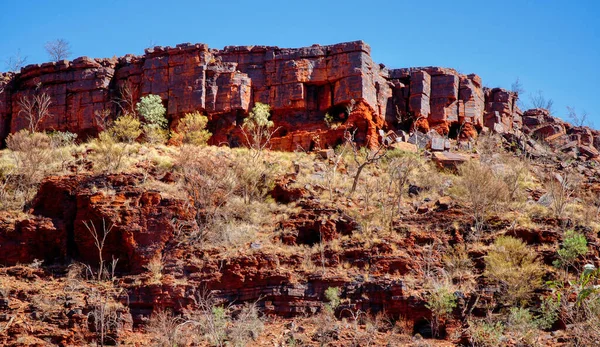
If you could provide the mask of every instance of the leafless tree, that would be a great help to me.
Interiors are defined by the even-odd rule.
[[[589,123],[588,114],[585,110],[581,112],[583,113],[578,114],[575,109],[575,108],[568,106],[567,107],[568,113],[567,118],[572,122],[574,126],[582,127],[583,126],[589,126]]]
[[[389,164],[388,168],[389,180],[389,186],[388,191],[392,192],[393,200],[393,205],[395,208],[390,209],[392,220],[395,213],[394,211],[401,212],[401,208],[402,196],[409,181],[410,176],[420,165],[418,156],[407,154],[407,155],[393,159]]]
[[[550,114],[554,113],[553,105],[553,101],[552,99],[548,99],[546,98],[541,90],[538,90],[535,94],[531,94],[530,97],[530,102],[533,108],[542,108],[548,110]]]
[[[95,225],[92,221],[83,221],[83,223],[86,228],[90,233],[94,239],[94,243],[98,251],[99,255],[99,268],[97,276],[98,281],[102,280],[104,260],[103,257],[103,251],[105,244],[106,239],[115,224],[111,224],[107,226],[105,221],[103,218],[102,223],[102,228],[99,233]]]
[[[328,187],[329,195],[330,200],[333,201],[333,193],[337,171],[340,164],[343,160],[345,154],[349,146],[341,146],[337,149],[332,149],[333,153],[333,157],[328,161],[328,166],[326,172],[326,178]]]
[[[345,131],[345,145],[349,146],[352,152],[354,160],[358,167],[354,177],[353,184],[349,194],[352,195],[356,189],[361,173],[364,169],[366,167],[380,160],[386,155],[388,148],[386,144],[382,143],[378,144],[376,148],[370,149],[366,147],[361,149],[354,141],[355,130],[354,132]]]
[[[27,60],[27,56],[21,56],[21,54],[20,50],[17,50],[17,53],[13,56],[9,57],[5,62],[7,70],[11,72],[18,72],[24,66],[25,66]]]
[[[49,109],[51,102],[50,96],[46,92],[28,97],[24,96],[17,102],[20,109],[18,114],[21,115],[27,119],[29,124],[28,128],[30,132],[37,132],[40,124],[47,118],[51,116]]]
[[[514,83],[512,83],[511,87],[511,91],[515,93],[517,98],[517,105],[522,108],[524,108],[523,100],[519,97],[525,95],[525,90],[518,76]]]
[[[117,342],[113,336],[122,326],[122,314],[126,309],[116,299],[124,294],[124,289],[116,287],[111,284],[108,286],[93,287],[88,299],[92,309],[88,314],[88,320],[92,322],[97,336],[96,341],[96,346],[105,346],[105,344],[113,345]]]
[[[134,85],[129,81],[127,81],[118,88],[119,96],[112,101],[117,104],[122,114],[136,115],[136,101],[135,97],[138,93],[138,87]]]
[[[63,39],[55,39],[57,40],[47,42],[45,45],[45,48],[49,56],[52,61],[56,62],[67,59],[71,55],[70,46],[69,42]]]
[[[166,310],[159,310],[153,312],[146,330],[146,332],[153,336],[152,342],[157,346],[166,347],[176,346],[185,344],[181,330],[182,324],[186,321],[181,317],[173,314],[173,312]]]
[[[511,87],[511,91],[520,95],[524,94],[525,91],[521,82],[520,81],[519,77],[512,83]]]
[[[97,127],[102,131],[108,129],[112,122],[111,115],[111,113],[109,109],[102,109],[101,111],[97,110],[94,113],[94,122]]]
[[[567,170],[563,175],[556,172],[551,172],[547,175],[547,179],[545,183],[546,188],[551,199],[550,207],[552,211],[557,218],[561,218],[565,212],[567,205],[579,187],[580,179],[572,170]]]

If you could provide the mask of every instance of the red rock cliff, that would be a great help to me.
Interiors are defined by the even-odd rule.
[[[369,45],[359,41],[327,46],[314,46],[295,49],[261,46],[226,47],[222,50],[209,49],[206,44],[182,44],[175,47],[158,47],[147,49],[144,56],[127,55],[118,59],[92,59],[84,57],[69,61],[27,66],[17,75],[5,74],[0,80],[0,139],[25,127],[26,122],[20,111],[18,103],[23,97],[43,91],[52,96],[51,116],[42,125],[42,129],[67,130],[84,136],[95,134],[101,129],[94,114],[109,110],[114,116],[128,109],[144,95],[157,93],[163,99],[172,125],[185,113],[198,110],[209,115],[213,144],[227,143],[234,146],[243,143],[238,126],[255,102],[271,104],[275,124],[280,128],[273,141],[273,148],[282,150],[309,149],[318,146],[334,145],[342,139],[344,128],[358,128],[357,139],[362,142],[377,141],[377,130],[408,128],[416,118],[420,128],[433,128],[444,134],[455,132],[464,123],[472,124],[465,129],[499,128],[494,124],[502,124],[503,129],[510,129],[521,112],[515,106],[516,94],[499,89],[484,90],[477,75],[462,75],[451,69],[432,67],[389,70],[371,60]],[[346,122],[336,130],[328,129],[323,120],[326,111]],[[345,113],[352,99],[357,102],[349,115]]]

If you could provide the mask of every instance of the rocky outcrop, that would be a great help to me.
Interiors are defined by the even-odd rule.
[[[592,129],[586,126],[575,126],[550,115],[549,111],[545,109],[538,108],[527,110],[522,117],[522,127],[523,133],[535,140],[542,141],[547,144],[554,150],[562,152],[569,153],[574,156],[578,156],[586,158],[597,158],[600,154],[598,149],[600,145],[600,131]]]
[[[472,129],[482,129],[484,125],[484,118],[489,94],[482,86],[480,77],[474,74],[468,75],[459,74],[456,70],[436,67],[425,67],[421,68],[414,68],[390,70],[389,77],[393,88],[392,108],[388,109],[387,122],[392,122],[396,119],[411,122],[416,119],[422,121],[415,124],[422,131],[427,132],[431,127],[441,134],[456,137],[459,131],[472,136],[476,136],[476,132],[466,131]],[[465,128],[466,124],[470,125]]]
[[[492,128],[498,123],[510,127],[517,112],[515,105],[515,94],[497,89],[484,90],[478,75],[462,75],[452,69],[433,67],[390,70],[373,62],[368,44],[359,41],[326,46],[315,45],[296,49],[261,46],[226,47],[221,50],[210,49],[206,44],[182,44],[175,47],[158,47],[147,49],[144,56],[129,55],[116,59],[92,59],[84,57],[69,61],[26,66],[18,75],[4,74],[0,83],[0,140],[26,126],[25,118],[20,112],[19,101],[38,92],[51,95],[51,115],[41,125],[40,129],[76,132],[82,137],[94,135],[102,129],[101,114],[108,111],[113,116],[130,111],[142,95],[159,94],[167,108],[172,127],[186,113],[198,110],[208,115],[213,144],[239,145],[245,143],[239,125],[256,102],[268,103],[272,109],[272,117],[278,130],[272,142],[273,148],[282,150],[311,149],[336,145],[342,140],[345,129],[357,129],[356,139],[363,143],[378,141],[378,129],[392,130],[414,126],[426,130],[432,128],[443,134],[458,135],[460,127],[469,138],[484,126]],[[327,112],[342,124],[335,130],[328,128],[323,120]]]
[[[516,104],[518,97],[515,93],[498,88],[486,90],[485,116],[485,125],[492,130],[498,133],[504,133],[516,129],[521,129],[522,124],[521,115],[522,113],[519,109]]]
[[[0,265],[13,265],[17,263],[31,263],[35,259],[43,260],[49,263],[76,259],[89,264],[97,264],[99,260],[94,231],[99,237],[100,241],[106,232],[106,238],[103,253],[104,259],[110,261],[113,256],[117,260],[120,270],[136,273],[144,270],[148,263],[160,255],[167,242],[173,238],[176,228],[172,221],[176,217],[182,223],[194,223],[193,215],[186,201],[168,198],[155,191],[148,191],[138,187],[143,178],[130,174],[101,176],[78,175],[59,177],[50,177],[44,180],[33,202],[31,211],[37,218],[5,222],[0,227],[0,244],[2,248],[0,255]]]

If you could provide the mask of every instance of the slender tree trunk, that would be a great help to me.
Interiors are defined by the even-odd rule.
[[[368,164],[368,162],[365,162],[358,167],[356,174],[354,178],[353,184],[350,192],[350,196],[352,196],[357,186],[360,175],[362,171]]]

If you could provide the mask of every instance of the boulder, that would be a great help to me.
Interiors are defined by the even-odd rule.
[[[392,143],[391,147],[398,150],[411,153],[418,153],[418,148],[415,144],[406,142],[398,142],[393,144]]]
[[[455,169],[461,164],[465,162],[471,158],[469,156],[462,154],[450,152],[434,152],[432,155],[432,159],[438,166],[442,168]]]

